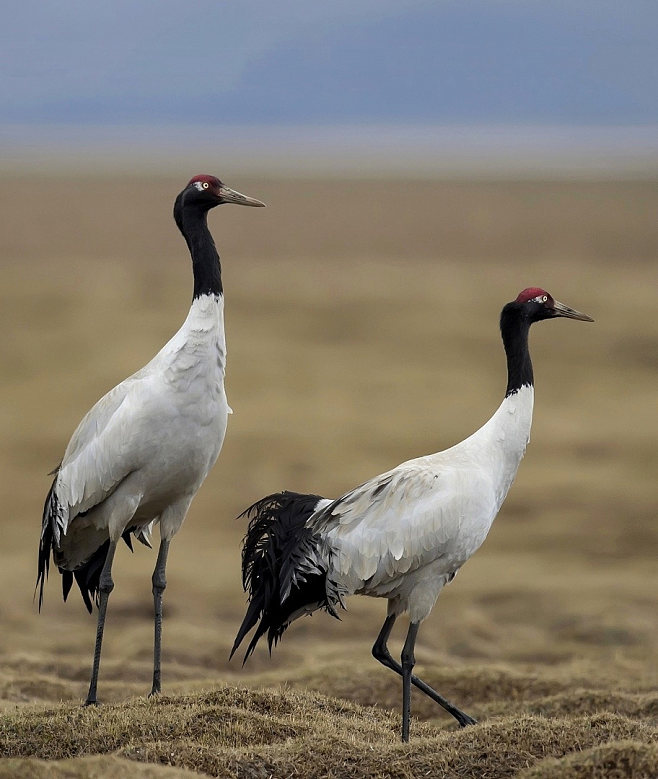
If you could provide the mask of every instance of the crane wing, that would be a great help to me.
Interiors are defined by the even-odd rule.
[[[78,515],[88,511],[106,499],[123,480],[135,469],[138,458],[135,443],[140,436],[137,410],[143,411],[143,396],[148,390],[148,382],[142,372],[138,372],[115,387],[98,401],[84,417],[73,434],[57,472],[54,488],[60,514],[59,521],[61,530],[65,532],[70,522]],[[148,441],[142,438],[142,447],[148,447]]]
[[[363,484],[334,501],[310,518],[309,525],[325,539],[332,552],[332,577],[339,579],[347,591],[357,591],[365,585],[374,587],[385,582],[390,582],[407,573],[441,558],[445,559],[447,573],[454,572],[471,555],[464,552],[487,534],[485,526],[490,510],[487,501],[486,476],[479,476],[469,469],[441,462],[440,458],[433,456],[410,461]],[[464,534],[463,529],[465,518],[474,531]],[[478,541],[474,537],[481,525],[485,535]],[[485,482],[473,489],[479,478]],[[464,489],[467,482],[471,489]]]

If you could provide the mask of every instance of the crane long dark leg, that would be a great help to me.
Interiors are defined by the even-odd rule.
[[[403,694],[403,707],[402,742],[408,742],[409,738],[411,703],[411,683],[412,671],[415,664],[414,648],[419,627],[419,623],[411,623],[409,627],[407,635],[401,656],[402,664]]]
[[[99,608],[95,646],[91,679],[85,706],[97,705],[97,685],[100,662],[105,621],[108,600],[114,586],[111,574],[111,570],[117,542],[110,540],[107,555],[100,575],[98,588],[99,596]]]
[[[165,572],[170,540],[162,538],[155,567],[152,578],[154,603],[154,657],[153,680],[150,696],[156,695],[161,692],[161,643],[162,621],[162,595],[166,585]]]
[[[387,642],[396,619],[396,614],[391,614],[386,619],[372,649],[372,654],[379,662],[403,676],[402,666],[394,660],[388,649]],[[411,683],[437,703],[455,718],[462,727],[475,724],[477,721],[452,704],[419,678],[412,674],[410,678]]]

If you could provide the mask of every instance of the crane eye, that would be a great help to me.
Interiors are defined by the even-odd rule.
[[[209,186],[208,182],[204,182],[202,183],[203,189],[207,189]]]
[[[546,297],[548,296],[544,295],[541,298],[541,302],[546,302],[548,298]]]

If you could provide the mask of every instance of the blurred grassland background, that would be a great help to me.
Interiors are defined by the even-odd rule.
[[[220,459],[198,495],[169,556],[164,633],[163,702],[146,703],[152,652],[151,550],[119,551],[115,564],[98,695],[108,705],[92,713],[77,708],[86,691],[95,625],[75,591],[63,605],[58,574],[51,575],[41,616],[32,601],[42,504],[53,470],[81,416],[104,392],[148,361],[184,320],[192,295],[191,262],[171,217],[172,201],[189,175],[4,172],[0,189],[1,305],[0,495],[4,513],[0,561],[0,705],[5,713],[0,739],[0,776],[171,775],[197,771],[229,776],[414,776],[426,772],[451,776],[584,776],[588,766],[632,766],[624,776],[651,776],[658,700],[656,696],[656,522],[658,317],[658,189],[656,180],[476,180],[246,176],[238,170],[213,170],[231,186],[268,202],[265,211],[222,207],[209,216],[223,264],[228,348],[227,393],[234,412]],[[446,448],[469,434],[490,416],[505,392],[505,362],[497,326],[500,308],[526,286],[539,286],[597,320],[593,325],[563,321],[539,324],[530,334],[537,395],[532,440],[510,494],[483,547],[445,591],[419,634],[418,673],[485,724],[462,734],[430,701],[414,693],[412,748],[398,745],[400,683],[369,654],[385,613],[385,602],[352,598],[340,624],[321,613],[295,623],[271,657],[260,647],[246,667],[226,659],[244,610],[239,549],[244,523],[233,518],[267,492],[285,488],[334,496],[406,459]],[[398,627],[390,644],[397,655],[404,632]]]

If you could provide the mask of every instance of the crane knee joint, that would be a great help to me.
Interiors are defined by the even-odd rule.
[[[415,652],[403,649],[401,655],[401,661],[403,669],[407,669],[411,670],[415,665],[415,658],[414,653]]]
[[[166,580],[164,576],[154,574],[152,578],[152,583],[154,595],[156,592],[161,592],[165,590],[167,584]]]

